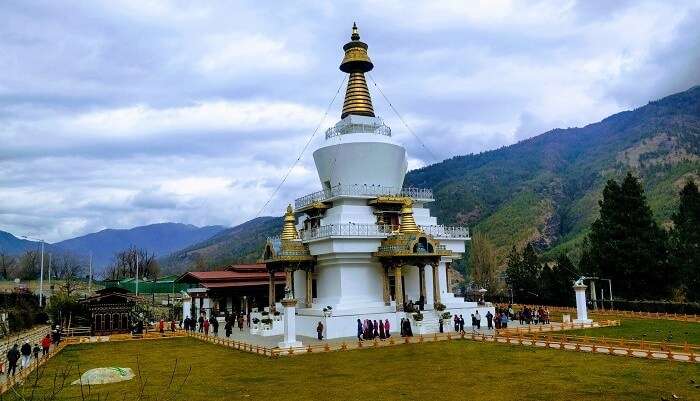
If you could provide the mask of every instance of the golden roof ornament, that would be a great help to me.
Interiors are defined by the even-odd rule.
[[[284,216],[282,232],[280,238],[282,240],[295,240],[299,239],[298,233],[296,229],[295,222],[296,222],[291,204],[289,204],[287,208]]]
[[[349,115],[357,115],[374,117],[373,105],[364,74],[373,69],[373,65],[367,53],[368,45],[360,40],[360,36],[356,24],[353,22],[351,41],[344,45],[343,48],[345,55],[339,68],[344,72],[350,74],[346,91],[341,118],[344,118]]]
[[[413,216],[412,201],[408,200],[403,204],[401,211],[401,220],[399,230],[399,232],[404,234],[417,233],[421,232],[420,228],[417,226]]]

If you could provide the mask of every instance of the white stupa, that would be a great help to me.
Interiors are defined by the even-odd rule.
[[[364,74],[374,67],[367,54],[367,45],[360,40],[357,28],[353,26],[351,41],[344,46],[345,56],[339,68],[349,76],[341,120],[326,132],[324,142],[313,154],[322,190],[297,199],[293,210],[287,212],[282,238],[269,239],[264,258],[270,270],[287,270],[288,285],[298,303],[296,311],[296,329],[298,334],[314,337],[319,320],[324,324],[326,338],[355,337],[357,328],[357,319],[390,320],[392,334],[398,332],[401,318],[411,318],[414,334],[438,331],[438,322],[442,313],[461,314],[467,320],[478,309],[483,317],[493,307],[465,301],[450,292],[448,274],[450,263],[464,252],[469,233],[468,228],[439,226],[425,204],[434,200],[430,189],[402,188],[407,167],[406,149],[392,138],[391,129],[375,116]],[[422,310],[423,320],[419,322],[403,307],[410,301]]]

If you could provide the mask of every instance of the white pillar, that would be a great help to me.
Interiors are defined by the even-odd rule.
[[[587,286],[583,284],[575,284],[573,287],[575,292],[576,300],[577,313],[577,317],[574,321],[574,323],[591,323],[592,319],[588,319],[587,313],[586,296],[586,290]]]
[[[277,343],[279,348],[302,347],[302,343],[296,339],[295,316],[295,307],[297,302],[296,299],[283,299],[281,302],[284,307],[284,341]]]

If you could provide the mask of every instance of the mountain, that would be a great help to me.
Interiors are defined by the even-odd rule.
[[[21,239],[16,237],[10,233],[4,231],[0,231],[0,252],[12,255],[16,255],[28,250],[34,250],[40,248],[40,243],[28,240]]]
[[[219,268],[224,265],[236,262],[255,262],[261,255],[266,238],[279,234],[282,224],[282,217],[260,217],[234,227],[223,230],[210,238],[173,253],[160,260],[163,271],[170,273],[179,273],[188,270],[206,270],[214,268]]]
[[[211,226],[199,227],[192,225],[177,223],[160,223],[127,229],[107,229],[94,233],[66,240],[53,244],[54,248],[71,252],[82,255],[86,255],[92,252],[93,258],[93,266],[97,268],[97,273],[112,262],[115,253],[133,246],[145,249],[150,253],[154,253],[158,257],[167,255],[175,251],[210,238],[226,228],[222,226]]]
[[[581,128],[555,129],[540,135],[496,150],[452,158],[408,173],[404,185],[433,188],[436,201],[428,206],[442,224],[469,225],[473,231],[483,231],[496,246],[501,260],[513,244],[522,247],[528,242],[534,242],[538,248],[552,256],[563,251],[575,254],[591,223],[598,216],[598,204],[603,186],[609,178],[619,179],[630,170],[642,179],[648,201],[659,221],[667,225],[678,200],[678,192],[686,179],[693,178],[700,183],[700,86],[663,98],[631,111],[622,112]]]

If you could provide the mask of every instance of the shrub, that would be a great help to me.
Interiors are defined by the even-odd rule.
[[[450,320],[452,316],[450,312],[445,312],[441,314],[441,318],[444,320]]]
[[[417,321],[422,321],[424,317],[422,313],[419,312],[412,315],[414,321],[419,322]]]
[[[260,322],[260,319],[256,318],[253,318],[252,321],[252,323],[257,324]]]
[[[261,323],[268,325],[272,323],[272,319],[268,318],[265,318],[261,320]]]
[[[436,302],[434,305],[434,309],[440,312],[444,311],[446,308],[447,307],[443,304],[439,302]]]

